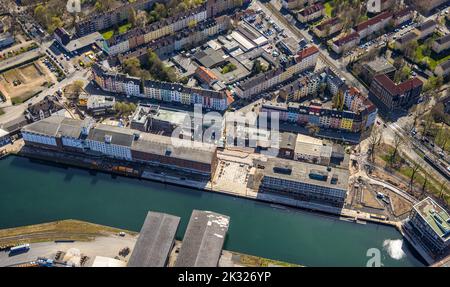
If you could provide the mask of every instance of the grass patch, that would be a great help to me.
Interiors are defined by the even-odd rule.
[[[434,59],[433,54],[431,56],[427,56],[423,54],[423,51],[425,47],[425,44],[421,44],[423,45],[419,45],[416,50],[416,59],[419,63],[423,61],[426,62],[432,71],[436,68],[436,66],[450,59],[450,55],[440,58],[435,58]]]
[[[441,186],[439,182],[422,168],[419,168],[414,177],[414,186],[420,190],[425,182],[425,178],[427,178],[426,192],[432,194],[437,197],[441,196],[440,195],[440,188]],[[395,164],[391,167],[399,176],[404,178],[406,182],[409,182],[412,174],[413,169],[409,165],[405,163],[405,159],[397,154],[395,160]],[[391,147],[386,147],[386,149],[380,154],[377,156],[381,159],[388,165],[390,164],[390,155],[394,149]],[[443,197],[448,204],[450,197],[450,190],[446,185],[443,190]],[[414,162],[411,159],[406,159],[410,162]]]
[[[268,259],[255,256],[239,254],[234,254],[239,256],[239,260],[241,264],[245,266],[256,267],[267,267],[273,265],[287,267],[299,267],[299,265]]]
[[[107,31],[103,33],[102,34],[103,38],[106,40],[107,40],[113,37],[114,33],[114,30],[111,30]]]
[[[119,34],[122,34],[127,32],[132,26],[132,24],[131,23],[127,23],[121,26],[119,26],[118,31]]]
[[[15,105],[21,104],[28,100],[29,99],[39,94],[42,90],[43,89],[39,90],[41,91],[35,92],[32,91],[24,95],[12,98],[11,99],[12,104]]]
[[[326,15],[331,18],[332,16],[333,6],[332,8],[331,1],[327,2],[324,5]]]
[[[43,242],[59,240],[68,240],[87,241],[92,240],[96,237],[100,236],[104,236],[121,232],[125,232],[133,235],[136,233],[128,231],[106,226],[99,225],[76,220],[65,220],[61,221],[58,221],[47,223],[0,230],[0,245],[9,244],[14,244],[38,242]],[[16,236],[20,236],[19,240],[15,238]]]

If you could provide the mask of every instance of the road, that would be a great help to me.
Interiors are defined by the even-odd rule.
[[[82,255],[85,255],[91,258],[90,262],[97,256],[101,256],[113,258],[118,255],[120,250],[126,247],[130,248],[130,255],[131,253],[136,241],[136,236],[127,236],[123,237],[113,236],[103,237],[99,237],[92,241],[86,241],[88,242],[81,241],[62,243],[49,242],[35,243],[30,244],[30,249],[28,252],[9,257],[7,252],[0,252],[0,267],[8,266],[36,260],[39,257],[44,257],[53,259],[57,252],[60,251],[67,252],[70,248],[78,249]]]

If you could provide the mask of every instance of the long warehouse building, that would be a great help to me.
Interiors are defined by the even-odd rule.
[[[40,148],[74,152],[88,156],[104,156],[113,159],[145,164],[162,166],[189,173],[194,173],[209,176],[214,173],[217,163],[217,148],[213,144],[194,142],[187,140],[146,133],[128,128],[99,124],[89,120],[79,120],[67,118],[60,116],[53,116],[23,127],[21,131],[26,146],[30,146]]]
[[[188,226],[183,239],[182,245],[175,264],[175,267],[217,267],[221,254],[226,234],[228,230],[230,218],[229,217],[215,212],[207,211],[193,210]]]
[[[180,221],[180,217],[158,212],[148,212],[147,216],[140,232],[138,239],[128,262],[128,267],[165,267],[167,264],[169,256],[175,242],[175,237]]]

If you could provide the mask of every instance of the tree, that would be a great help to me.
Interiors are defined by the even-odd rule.
[[[137,21],[137,14],[135,9],[134,8],[130,8],[129,10],[128,17],[128,22],[134,27],[136,27]]]
[[[413,185],[415,177],[416,174],[420,167],[420,166],[416,161],[413,165],[410,179],[410,188],[412,192],[413,188]]]
[[[424,181],[422,185],[422,192],[421,194],[423,195],[425,193],[427,184],[428,182],[428,178],[426,175],[424,178]]]
[[[128,58],[130,59],[126,59],[123,63],[123,68],[126,73],[132,76],[139,76],[140,74],[141,64],[138,58]]]
[[[145,27],[148,21],[148,16],[146,11],[144,11],[140,10],[140,12],[139,10],[136,16],[135,25],[135,26],[140,27]]]
[[[337,94],[333,96],[332,100],[333,104],[333,107],[341,111],[343,110],[345,103],[345,99],[343,91],[339,90]]]
[[[320,127],[311,123],[308,123],[306,126],[310,135],[314,136],[320,131]]]
[[[82,92],[84,87],[84,82],[81,80],[76,80],[71,84],[65,87],[65,91],[64,93],[66,98],[74,100],[77,100],[79,96]]]
[[[403,138],[400,134],[396,133],[394,135],[393,144],[393,148],[394,148],[391,154],[390,160],[392,165],[395,162],[396,156],[397,155],[399,146],[404,142],[404,140]]]
[[[42,24],[46,23],[47,21],[47,10],[43,5],[39,4],[35,9],[34,12],[34,16],[37,20],[39,22]]]
[[[370,147],[370,157],[372,162],[374,162],[375,153],[376,147],[380,144],[381,140],[381,131],[380,129],[375,127],[372,131],[372,132],[369,138],[368,139]]]
[[[133,103],[121,102],[117,102],[114,107],[114,108],[118,114],[123,116],[127,116],[133,113],[136,109],[136,105]]]
[[[112,8],[113,0],[97,0],[95,5],[95,9],[99,11],[104,12],[110,10]]]
[[[439,76],[431,76],[426,82],[423,89],[425,92],[429,91],[433,91],[439,89],[443,84],[443,78]]]

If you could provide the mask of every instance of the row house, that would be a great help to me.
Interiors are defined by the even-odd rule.
[[[146,57],[149,49],[155,52],[160,58],[170,56],[173,52],[181,50],[187,47],[197,45],[204,42],[211,36],[213,36],[228,30],[231,25],[231,19],[227,15],[221,16],[214,19],[208,19],[199,23],[194,27],[188,27],[175,34],[165,36],[151,41],[132,50],[125,52],[118,53],[118,58],[121,63],[125,60],[131,58],[138,58],[141,60]]]
[[[436,53],[441,53],[441,52],[449,49],[450,47],[450,34],[446,35],[436,39],[433,43],[432,46],[433,51]]]
[[[129,96],[153,98],[157,100],[169,102],[176,102],[187,105],[194,104],[202,104],[205,108],[217,110],[226,110],[231,100],[224,91],[218,91],[187,87],[178,83],[169,83],[151,80],[141,81],[141,79],[122,74],[110,72],[96,63],[92,69],[94,80],[103,90],[115,93],[123,93]]]
[[[437,26],[437,25],[436,21],[432,20],[427,20],[415,28],[414,31],[418,36],[418,39],[424,39],[430,35],[433,34]]]
[[[242,98],[248,98],[263,92],[272,87],[289,79],[303,71],[314,68],[316,64],[319,54],[319,50],[314,45],[299,52],[294,58],[284,65],[261,74],[257,75],[238,84],[236,88],[236,94]]]
[[[376,33],[385,28],[392,19],[393,15],[391,12],[385,11],[357,25],[353,28],[353,31],[358,33],[360,37],[360,39],[363,39],[369,35]]]
[[[308,95],[312,95],[316,94],[319,90],[320,86],[324,79],[321,78],[319,74],[316,73],[310,76],[309,75],[300,78],[293,81],[290,81],[282,86],[279,90],[279,96],[287,102],[295,101],[299,101],[303,98],[307,97]]]
[[[297,13],[297,19],[302,23],[306,23],[315,20],[324,16],[325,14],[325,10],[324,6],[320,3],[306,7]]]
[[[201,104],[204,107],[208,109],[220,110],[221,111],[226,109],[229,104],[229,100],[224,91],[219,91],[207,90],[196,88],[187,87],[177,83],[168,83],[149,80],[143,81],[143,92],[142,97],[150,98],[161,101],[171,102],[175,102],[187,105]]]
[[[357,32],[353,32],[336,40],[331,43],[331,48],[335,53],[340,54],[357,46],[360,41],[360,36]]]
[[[193,9],[186,12],[180,13],[169,18],[160,20],[160,21],[153,23],[144,28],[140,28],[140,27],[132,29],[123,34],[113,37],[107,41],[109,47],[108,51],[109,55],[115,55],[126,52],[137,47],[150,42],[153,40],[166,36],[179,31],[193,24],[206,20],[206,5],[201,6]]]
[[[290,10],[300,8],[304,8],[304,7],[312,5],[320,1],[321,0],[282,0],[281,3],[283,8]]]
[[[108,29],[123,22],[128,20],[130,11],[135,10],[135,11],[142,10],[150,11],[153,6],[156,2],[163,4],[167,4],[170,2],[166,0],[159,1],[155,0],[139,0],[137,1],[129,2],[125,4],[106,12],[96,13],[81,21],[77,22],[75,26],[77,35],[80,37],[87,35],[91,33],[103,30]],[[206,0],[204,12],[201,16],[199,15],[193,19],[199,22],[207,18],[211,18],[219,15],[228,10],[236,8],[246,4],[250,1],[246,0],[245,1],[239,0]],[[160,37],[167,34],[163,27],[169,26],[165,23],[160,25],[161,30],[155,30],[154,37]]]
[[[268,102],[263,104],[261,112],[266,113],[268,118],[277,115],[281,121],[292,122],[301,125],[312,124],[320,127],[334,129],[343,130],[351,132],[360,132],[371,128],[375,120],[377,113],[376,107],[368,100],[364,101],[365,107],[356,111],[347,110],[341,111],[324,107],[319,103],[312,103],[308,105],[305,105],[297,103],[278,103]]]
[[[317,37],[322,38],[329,37],[329,36],[341,31],[343,29],[343,25],[344,23],[337,17],[329,19],[328,19],[322,22],[318,25],[314,26],[313,31],[313,32]]]
[[[103,12],[95,13],[91,15],[87,18],[81,21],[77,22],[75,26],[77,35],[81,37],[97,31],[104,30],[128,20],[130,11],[135,10],[150,10],[157,1],[155,0],[138,0],[132,2],[128,1],[124,4],[111,10]],[[161,2],[164,4],[169,1],[163,1]]]

